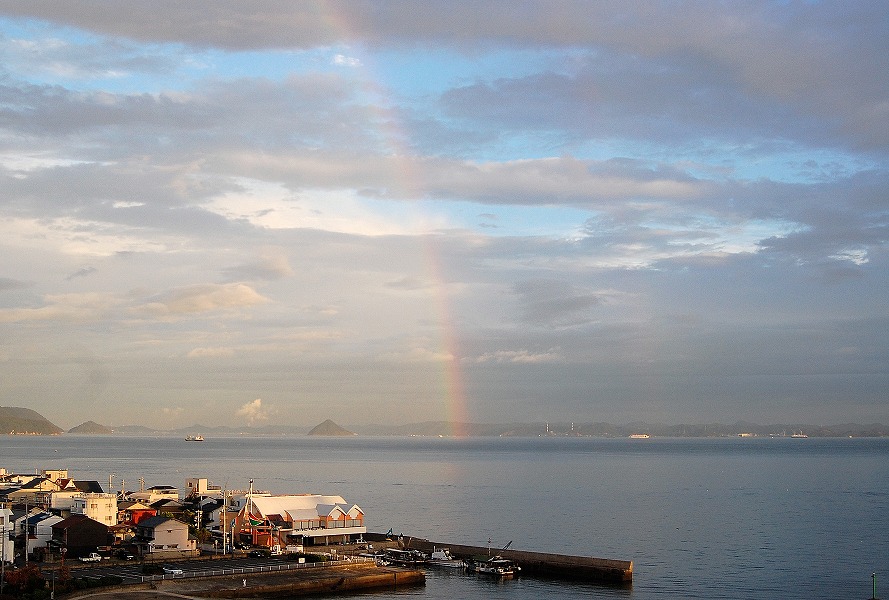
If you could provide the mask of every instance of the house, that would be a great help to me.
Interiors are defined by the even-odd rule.
[[[16,536],[22,553],[29,556],[46,552],[53,537],[52,526],[64,519],[47,511],[33,511],[16,522]]]
[[[13,512],[8,508],[4,507],[0,507],[0,563],[4,562],[9,563],[13,561],[14,555],[14,541],[10,537],[13,531]]]
[[[177,518],[181,517],[185,509],[184,505],[178,500],[174,499],[160,499],[150,504],[150,508],[156,511],[157,515],[164,515],[170,517]]]
[[[74,504],[74,499],[85,494],[102,494],[103,490],[100,484],[96,481],[67,479],[63,478],[56,481],[61,486],[60,490],[51,494],[50,501],[50,508],[57,512],[64,517],[70,516],[72,507]]]
[[[248,501],[235,518],[234,532],[237,539],[249,544],[267,546],[295,544],[314,545],[325,545],[333,543],[346,543],[365,534],[364,513],[358,505],[348,503],[340,496],[310,494],[294,495],[254,495],[248,495]]]
[[[16,504],[28,504],[32,506],[43,506],[48,507],[51,502],[51,498],[52,494],[61,490],[61,487],[59,483],[42,476],[38,476],[20,485],[18,489],[7,493],[6,496],[7,501]]]
[[[147,489],[128,493],[126,497],[130,500],[139,501],[148,505],[163,499],[179,501],[179,497],[178,488],[166,485],[156,485]]]
[[[117,504],[117,496],[114,494],[92,493],[83,493],[73,499],[73,503],[71,509],[71,514],[83,514],[110,527],[117,524],[118,513]]]
[[[182,521],[162,516],[153,516],[140,521],[135,527],[135,536],[132,541],[138,549],[139,553],[143,555],[160,555],[169,554],[178,556],[185,554],[197,554],[196,540],[189,538],[188,525]]]
[[[124,501],[118,503],[118,515],[117,520],[118,524],[136,525],[144,519],[157,515],[157,510],[143,503],[135,501]]]
[[[221,498],[215,499],[209,498],[200,503],[199,508],[202,526],[212,531],[221,530],[222,520],[221,522],[222,509],[224,502]],[[231,511],[230,515],[233,515],[235,511]]]
[[[186,497],[194,497],[201,498],[209,496],[216,497],[221,497],[223,492],[219,485],[210,485],[208,478],[188,478],[185,483],[188,490]]]
[[[89,553],[95,551],[100,546],[109,545],[109,526],[92,519],[82,514],[73,514],[52,526],[52,545],[69,558],[84,556]]]

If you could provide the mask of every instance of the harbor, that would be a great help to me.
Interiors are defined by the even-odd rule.
[[[404,548],[419,550],[427,554],[432,552],[437,548],[447,548],[453,557],[467,560],[500,557],[513,563],[520,568],[520,574],[594,583],[627,585],[633,582],[633,561],[538,552],[507,548],[499,549],[495,548],[433,541],[415,538],[404,538]],[[369,539],[374,538],[373,534],[369,534]]]

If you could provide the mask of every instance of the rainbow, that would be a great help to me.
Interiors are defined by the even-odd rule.
[[[444,404],[445,419],[454,425],[450,435],[463,438],[467,435],[468,411],[458,334],[451,315],[451,306],[446,281],[442,274],[440,254],[435,246],[435,235],[423,235],[423,254],[425,266],[433,285],[433,297],[435,309],[435,318],[438,325],[438,351],[440,371],[440,391]],[[422,174],[406,143],[410,138],[396,112],[386,105],[391,103],[382,102],[375,108],[381,141],[392,160],[391,193],[401,198],[419,200],[425,196]],[[314,6],[315,16],[327,27],[332,38],[346,40],[359,38],[349,19],[348,2],[343,4],[319,0]],[[363,85],[366,92],[375,97],[382,99],[390,98],[391,94],[379,73],[368,57],[362,56],[363,72],[372,75],[365,78]]]

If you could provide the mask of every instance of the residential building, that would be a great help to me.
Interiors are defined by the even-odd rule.
[[[188,525],[182,521],[162,516],[156,516],[142,520],[135,528],[135,535],[133,542],[142,555],[172,554],[176,555],[196,553],[196,541],[189,538]]]
[[[14,541],[10,538],[13,531],[13,511],[5,507],[0,507],[0,562],[5,562],[9,563],[13,562],[14,554]]]
[[[204,497],[208,496],[215,497],[222,497],[222,490],[220,486],[210,484],[208,478],[187,478],[185,482],[188,490],[187,497]]]
[[[305,494],[301,495],[248,495],[246,504],[236,515],[234,529],[236,539],[255,545],[267,546],[297,544],[311,545],[349,542],[365,534],[364,513],[358,505],[348,503],[340,496]]]
[[[18,504],[28,504],[32,506],[36,506],[49,507],[52,494],[61,490],[60,484],[42,476],[37,476],[19,485],[18,489],[11,491],[6,494],[7,501]]]
[[[57,523],[52,526],[53,538],[52,542],[53,546],[70,558],[80,557],[95,551],[100,546],[108,545],[109,539],[109,527],[82,514],[72,514],[71,516]]]
[[[73,498],[73,503],[71,509],[71,514],[81,514],[106,525],[110,527],[117,524],[118,513],[117,498],[116,494],[90,493],[85,493]]]
[[[162,485],[156,485],[144,490],[129,492],[126,497],[130,500],[140,501],[145,504],[151,504],[163,499],[178,501],[179,497],[178,489],[174,486]]]
[[[66,479],[57,480],[62,487],[61,491],[53,492],[50,498],[50,508],[54,510],[64,517],[70,516],[72,507],[74,504],[74,499],[84,494],[104,494],[103,490],[100,484],[96,481]]]
[[[27,553],[29,557],[46,552],[53,537],[52,526],[64,519],[47,511],[36,511],[28,514],[16,522],[16,537],[23,553]]]
[[[136,525],[144,519],[157,515],[157,510],[143,503],[135,501],[122,501],[118,503],[118,513],[117,522],[120,524]]]

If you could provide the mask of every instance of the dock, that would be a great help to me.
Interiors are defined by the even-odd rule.
[[[630,561],[505,549],[497,549],[485,547],[438,542],[415,538],[404,538],[404,546],[429,553],[435,548],[448,548],[453,556],[464,559],[481,556],[499,555],[512,561],[520,567],[522,574],[598,583],[627,585],[632,583],[633,575],[633,563]]]

